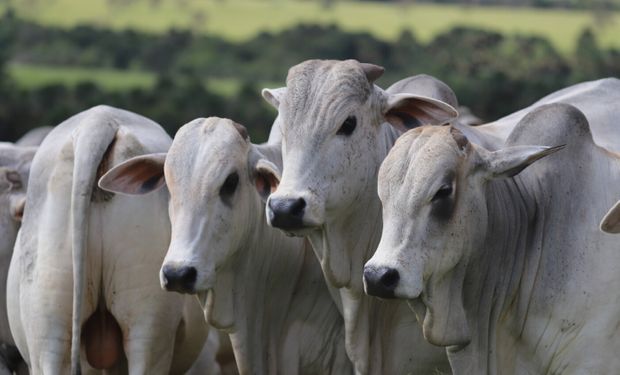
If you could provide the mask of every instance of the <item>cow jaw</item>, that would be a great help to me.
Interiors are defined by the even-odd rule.
[[[471,337],[463,303],[463,285],[466,267],[460,264],[447,274],[437,277],[431,276],[424,291],[421,296],[421,300],[426,308],[423,318],[423,333],[426,340],[435,345],[441,346],[462,348],[470,343]],[[419,303],[415,312],[419,316]]]
[[[323,253],[317,253],[324,274],[329,284],[336,288],[341,288],[350,286],[351,282],[351,264],[349,255],[347,252],[347,246],[341,241],[341,237],[330,233],[330,227],[323,225],[319,233],[322,242],[322,246],[318,247],[323,249]],[[315,245],[313,248],[317,248]]]
[[[233,330],[234,322],[234,274],[231,272],[223,272],[218,276],[215,287],[198,293],[199,299],[203,308],[205,318],[210,325],[220,330],[229,331]]]

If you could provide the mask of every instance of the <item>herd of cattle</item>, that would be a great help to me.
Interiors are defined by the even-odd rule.
[[[620,236],[620,228],[620,171],[620,80],[611,78],[577,84],[547,96],[527,108],[496,121],[478,126],[457,113],[458,102],[450,87],[426,74],[407,78],[384,90],[374,84],[384,68],[355,61],[310,60],[290,68],[285,87],[263,91],[263,97],[279,111],[266,144],[252,144],[244,127],[230,120],[212,117],[193,120],[179,130],[173,141],[155,121],[109,106],[98,106],[73,116],[51,130],[40,130],[15,143],[0,143],[0,299],[0,374],[78,374],[82,373],[139,374],[226,374],[226,350],[234,352],[234,373],[253,374],[620,374]]]

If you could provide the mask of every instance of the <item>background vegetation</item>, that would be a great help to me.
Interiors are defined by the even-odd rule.
[[[473,5],[415,4],[407,2],[357,2],[258,0],[90,0],[11,1],[0,0],[0,120],[0,139],[12,140],[34,126],[58,123],[72,114],[96,104],[104,103],[129,109],[157,120],[172,134],[184,123],[196,117],[214,115],[229,117],[248,126],[255,141],[265,140],[275,113],[260,99],[260,88],[282,86],[289,67],[308,58],[356,59],[383,65],[387,73],[378,83],[384,87],[403,77],[420,73],[432,74],[449,84],[456,92],[460,101],[482,118],[493,119],[518,109],[557,89],[579,81],[620,75],[620,20],[613,1],[598,2],[586,9],[586,3],[579,1],[510,1],[511,8]],[[526,8],[525,5],[570,7],[582,10]]]

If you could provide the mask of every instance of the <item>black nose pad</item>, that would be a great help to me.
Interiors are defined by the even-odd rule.
[[[162,270],[164,286],[167,291],[175,291],[181,293],[193,293],[198,271],[193,267],[177,267],[169,265],[164,265]]]
[[[400,277],[399,273],[396,269],[385,267],[376,268],[372,267],[364,267],[364,277],[367,294],[383,298],[394,298],[394,292],[399,283]]]
[[[306,202],[303,198],[287,198],[283,199],[273,198],[269,200],[269,211],[271,225],[278,228],[287,230],[294,229],[299,229],[303,228],[303,219]]]

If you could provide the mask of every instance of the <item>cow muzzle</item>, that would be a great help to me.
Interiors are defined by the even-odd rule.
[[[270,226],[281,229],[290,234],[302,236],[308,234],[308,232],[320,227],[322,223],[323,211],[319,209],[322,206],[316,204],[316,198],[310,194],[294,195],[273,193],[270,197],[267,203],[266,212],[267,220]]]
[[[306,203],[305,199],[300,197],[301,198],[275,198],[269,199],[267,210],[268,220],[271,226],[285,230],[289,230],[302,229],[304,226],[303,218],[305,213]]]
[[[381,267],[377,268],[370,266],[365,266],[363,274],[365,292],[370,295],[382,298],[389,298],[387,299],[395,298],[395,290],[399,283],[400,277],[398,270],[387,267]]]
[[[167,264],[162,267],[161,276],[162,287],[167,291],[172,291],[182,293],[187,293],[191,294],[195,293],[195,287],[197,276],[197,271],[195,267],[189,266],[178,266]]]

